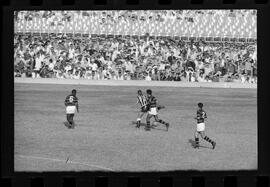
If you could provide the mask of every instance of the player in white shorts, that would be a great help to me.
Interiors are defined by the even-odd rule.
[[[146,112],[147,114],[147,99],[145,95],[144,96],[141,90],[138,90],[137,93],[138,93],[137,98],[137,104],[140,104],[140,110],[138,112],[136,124],[136,127],[139,128],[141,124],[141,119]]]
[[[207,118],[206,112],[203,109],[203,103],[198,103],[197,117],[194,118],[197,120],[197,128],[195,132],[195,146],[193,147],[198,148],[199,148],[199,135],[205,140],[210,143],[212,144],[213,148],[214,149],[216,145],[216,143],[210,139],[210,138],[205,135],[205,125],[204,121],[206,117]]]
[[[146,92],[147,94],[147,98],[148,104],[147,102],[148,108],[148,114],[146,118],[146,125],[145,130],[150,130],[150,120],[153,116],[155,120],[155,122],[157,122],[165,125],[168,132],[169,125],[170,124],[160,119],[158,119],[158,112],[159,108],[165,108],[162,106],[157,106],[157,101],[155,97],[153,96],[152,95],[152,90],[148,89]]]
[[[71,94],[67,96],[65,100],[66,112],[66,116],[68,124],[68,128],[74,128],[75,126],[75,124],[73,118],[77,110],[78,113],[79,111],[78,98],[76,96],[76,92],[78,92],[74,89],[73,89]]]

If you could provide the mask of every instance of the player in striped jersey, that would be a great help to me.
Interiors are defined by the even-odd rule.
[[[157,101],[157,100],[152,94],[152,90],[149,89],[145,92],[147,92],[147,98],[148,104],[147,102],[148,108],[148,114],[146,120],[146,124],[147,122],[145,129],[146,130],[150,130],[150,120],[154,115],[155,122],[157,122],[165,125],[168,132],[169,125],[170,124],[160,119],[158,119],[158,113],[157,113],[159,109],[164,108],[164,106],[158,106]]]
[[[66,112],[66,116],[68,124],[68,128],[74,128],[75,126],[75,124],[73,118],[75,114],[76,110],[77,110],[78,113],[79,111],[78,98],[76,96],[76,92],[78,92],[74,89],[73,89],[71,94],[67,96],[65,100]]]
[[[205,140],[210,143],[212,144],[213,149],[215,148],[216,144],[215,142],[205,135],[205,125],[204,121],[206,117],[207,118],[206,112],[203,109],[203,103],[198,103],[197,117],[196,115],[195,119],[197,120],[197,128],[195,134],[195,148],[199,148],[199,135]]]
[[[144,96],[141,90],[138,90],[137,100],[137,104],[140,104],[140,112],[139,110],[136,123],[136,127],[139,128],[141,124],[141,119],[146,112],[148,111],[147,106],[147,99],[145,95]]]

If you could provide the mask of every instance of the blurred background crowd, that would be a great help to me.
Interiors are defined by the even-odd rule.
[[[247,10],[237,11],[222,10],[218,11],[211,10],[175,11],[161,11],[25,11],[15,12],[14,59],[14,77],[87,79],[100,80],[160,80],[197,82],[217,82],[221,81],[257,83],[257,58],[256,25],[254,21],[256,17],[256,11]],[[172,27],[171,23],[179,23],[177,27]],[[200,20],[202,25],[198,25]]]

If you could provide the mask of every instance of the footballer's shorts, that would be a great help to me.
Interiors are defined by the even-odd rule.
[[[153,115],[157,115],[158,114],[157,111],[157,107],[153,107],[152,109],[151,107],[148,113],[148,114]]]
[[[66,109],[66,114],[75,114],[76,110],[76,106],[67,106]]]
[[[198,132],[205,131],[205,123],[197,123],[197,130]]]

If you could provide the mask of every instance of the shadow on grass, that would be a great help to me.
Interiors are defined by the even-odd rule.
[[[76,125],[76,123],[74,127],[73,127],[66,121],[62,123],[69,129],[74,129],[74,128]]]
[[[191,145],[194,149],[196,146],[195,140],[191,139],[188,140],[188,141]],[[212,149],[212,147],[205,146],[199,145],[199,148],[203,148]]]
[[[68,128],[70,125],[66,120],[65,122],[62,123]]]
[[[149,126],[152,127],[150,128],[155,130],[166,131],[167,133],[167,130],[159,127],[160,123],[159,125],[153,125]],[[146,123],[142,123],[142,121],[140,127],[146,127]],[[136,123],[137,122],[133,121],[132,120],[131,125],[136,125]]]

